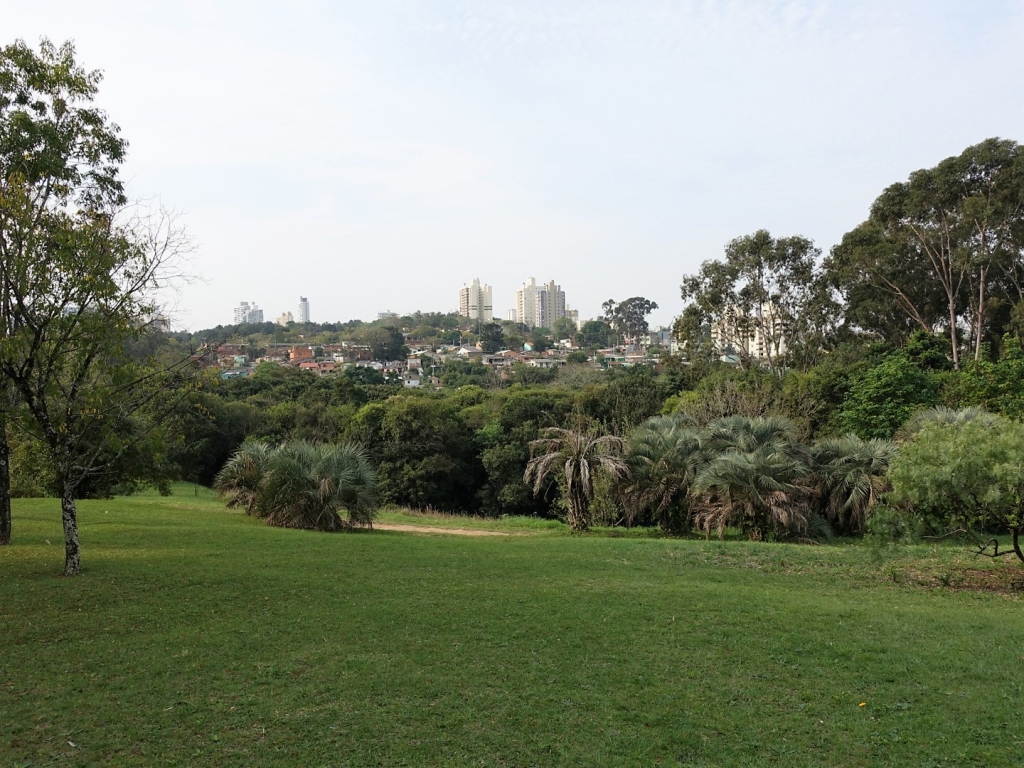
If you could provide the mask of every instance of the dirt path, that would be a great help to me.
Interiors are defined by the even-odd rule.
[[[466,536],[505,536],[516,535],[511,533],[495,531],[452,528],[398,524],[374,523],[374,529],[383,530],[411,532],[447,534]]]

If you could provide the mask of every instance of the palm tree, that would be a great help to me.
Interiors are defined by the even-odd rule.
[[[932,423],[937,423],[951,426],[969,423],[976,423],[982,426],[994,426],[998,421],[998,417],[979,406],[972,406],[959,409],[953,409],[943,406],[936,406],[917,413],[910,418],[897,433],[895,439],[897,443],[902,443],[912,438],[926,426]]]
[[[652,417],[631,434],[626,459],[629,470],[629,480],[623,489],[627,502],[628,517],[631,522],[641,509],[650,509],[654,518],[664,530],[678,533],[686,527],[690,515],[686,500],[691,487],[708,456],[703,435],[687,417],[673,416]]]
[[[623,477],[628,469],[621,455],[627,444],[622,438],[609,435],[597,436],[581,429],[546,428],[543,437],[530,443],[531,457],[524,474],[524,482],[533,484],[533,493],[537,495],[553,476],[563,483],[569,525],[575,531],[585,531],[589,526],[589,507],[594,491],[593,481],[598,472],[604,471],[616,479]]]
[[[810,457],[796,436],[795,426],[789,419],[777,416],[755,417],[730,416],[715,420],[708,427],[704,446],[710,458],[692,484],[696,512],[693,520],[709,533],[714,528],[722,536],[727,525],[737,525],[752,539],[762,539],[770,530],[777,534],[789,531],[805,531],[809,522]]]
[[[789,530],[805,530],[808,522],[808,467],[801,458],[766,447],[746,452],[726,451],[711,461],[697,477],[693,487],[697,499],[694,521],[708,533],[714,528],[721,539],[727,526],[736,525],[753,540],[762,540],[770,529],[777,534]]]
[[[890,441],[878,439],[863,440],[854,434],[839,437],[825,438],[814,445],[812,452],[816,482],[815,493],[824,514],[831,523],[852,533],[862,532],[869,510],[889,487],[886,476],[891,462],[896,453],[896,445]]]
[[[790,419],[780,416],[747,417],[735,415],[716,419],[707,426],[707,445],[709,450],[720,453],[732,450],[743,452],[753,451],[766,447],[772,447],[788,451],[798,451],[800,446],[796,433],[796,427]]]
[[[261,516],[257,508],[260,501],[260,491],[266,471],[267,460],[273,450],[270,445],[256,440],[246,440],[225,464],[214,480],[214,488],[226,501],[228,507],[242,507],[247,515]]]
[[[263,518],[268,524],[285,527],[332,531],[359,525],[372,526],[377,496],[377,477],[362,449],[352,445],[313,445],[302,440],[272,448],[260,443],[245,443],[217,476],[214,487],[227,498],[229,506],[245,506],[247,513]],[[349,513],[345,521],[337,512],[343,508]]]

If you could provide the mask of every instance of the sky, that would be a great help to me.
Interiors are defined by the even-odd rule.
[[[719,258],[727,241],[765,227],[776,236],[802,234],[826,251],[866,217],[871,203],[885,187],[993,135],[1024,141],[1023,1],[1019,0],[783,0],[418,2],[293,0],[287,3],[173,0],[154,2],[0,0],[0,41],[74,40],[80,62],[105,74],[97,100],[130,143],[124,173],[131,197],[178,212],[194,246],[188,273],[170,308],[175,326],[195,330],[230,323],[239,301],[256,301],[269,321],[307,296],[314,322],[373,319],[379,311],[455,311],[460,287],[475,278],[492,285],[495,315],[503,319],[525,279],[556,280],[582,319],[600,315],[602,301],[641,295],[659,303],[651,324],[670,324],[682,309],[678,284],[705,260]]]

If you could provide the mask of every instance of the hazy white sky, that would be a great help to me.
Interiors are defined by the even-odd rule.
[[[375,317],[376,311],[455,310],[459,286],[477,276],[494,287],[495,314],[502,318],[526,277],[558,281],[583,318],[597,315],[602,301],[644,295],[662,306],[652,320],[667,324],[680,311],[680,277],[721,252],[725,241],[764,226],[777,235],[805,234],[826,250],[866,216],[868,206],[885,186],[991,135],[1024,141],[1024,3],[1019,0],[823,0],[647,2],[385,2],[178,2],[64,2],[0,0],[0,42],[74,39],[82,63],[106,72],[99,99],[131,144],[127,174],[132,194],[180,210],[199,249],[192,269],[205,279],[183,290],[176,309],[179,324],[195,329],[232,322],[232,308],[241,300],[257,301],[269,320],[307,296],[316,322]]]

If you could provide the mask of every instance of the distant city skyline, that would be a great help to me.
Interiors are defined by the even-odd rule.
[[[130,143],[123,173],[130,197],[177,210],[196,244],[188,282],[165,309],[174,326],[201,329],[223,323],[231,296],[255,297],[271,316],[297,311],[296,296],[308,297],[316,321],[372,320],[379,309],[455,311],[453,289],[475,273],[494,287],[494,315],[504,318],[524,275],[557,275],[583,318],[599,315],[602,301],[643,295],[659,305],[651,324],[669,324],[682,308],[678,284],[704,260],[719,258],[727,241],[765,227],[777,236],[804,234],[826,252],[867,216],[872,201],[888,186],[994,135],[1024,141],[1024,105],[1018,97],[1019,40],[1024,38],[1024,4],[1010,0],[857,0],[808,0],[636,2],[573,0],[469,3],[311,2],[292,4],[217,3],[40,0],[4,7],[5,41],[74,40],[83,66],[105,72],[96,100]],[[266,93],[287,93],[296,109],[281,109]]]

